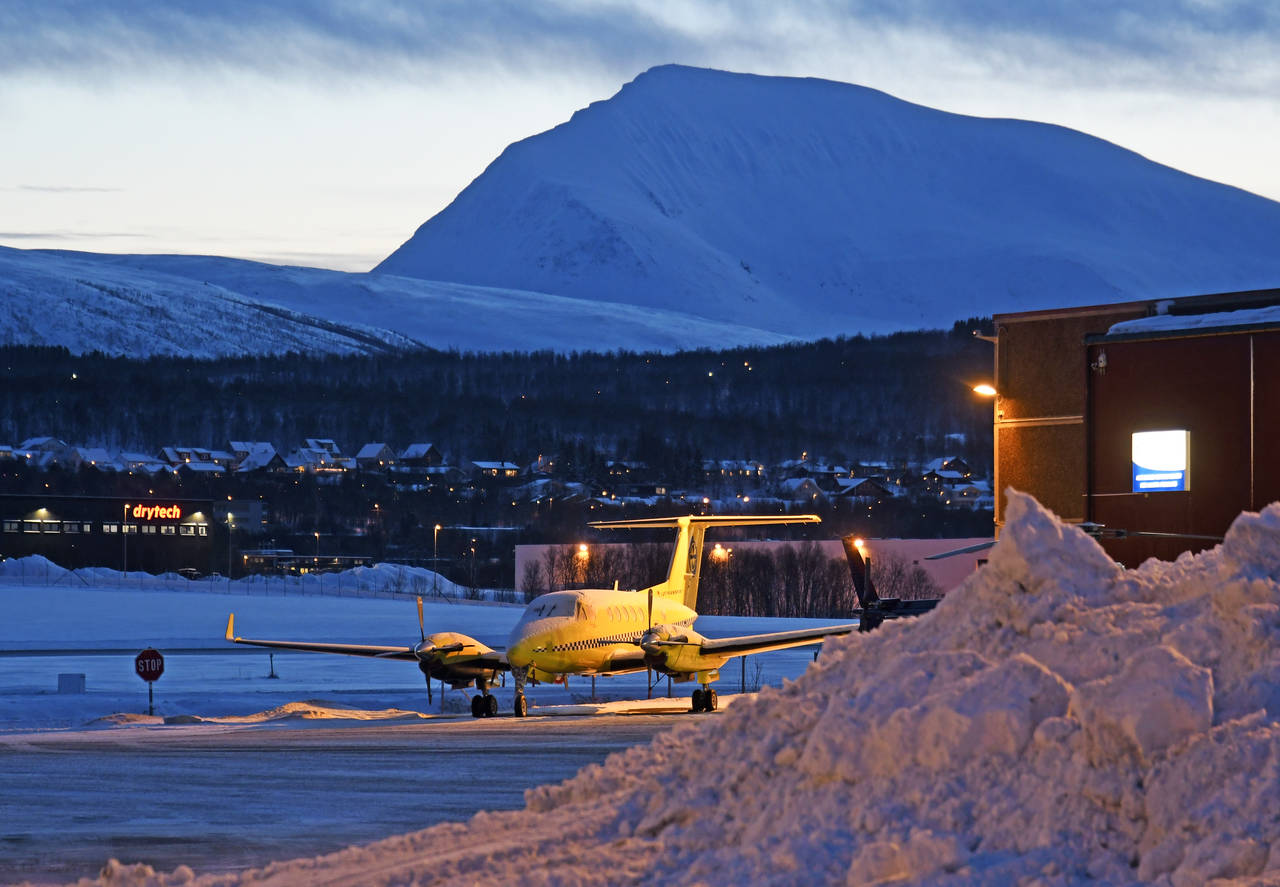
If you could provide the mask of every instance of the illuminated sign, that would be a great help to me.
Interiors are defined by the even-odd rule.
[[[1167,491],[1189,491],[1189,432],[1185,430],[1166,430],[1161,431],[1133,432],[1132,437],[1132,492]]]
[[[163,506],[148,506],[139,504],[132,507],[131,516],[136,519],[149,520],[165,519],[176,520],[182,517],[181,507],[177,505]]]

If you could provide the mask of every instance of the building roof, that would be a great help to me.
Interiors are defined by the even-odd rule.
[[[1205,332],[1210,330],[1240,327],[1266,327],[1280,325],[1280,304],[1264,307],[1198,314],[1174,314],[1162,313],[1133,320],[1124,321],[1110,326],[1107,336],[1183,331]]]
[[[401,453],[401,458],[408,459],[415,459],[424,457],[432,450],[436,449],[433,443],[412,443]]]

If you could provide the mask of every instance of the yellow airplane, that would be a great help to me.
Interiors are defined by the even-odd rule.
[[[556,682],[568,675],[616,675],[652,669],[679,682],[695,680],[701,685],[692,694],[692,712],[716,710],[719,698],[709,684],[719,678],[719,669],[736,656],[820,643],[827,637],[859,631],[859,622],[728,638],[707,639],[693,629],[705,531],[710,527],[745,526],[820,522],[816,515],[788,516],[690,516],[591,523],[597,529],[675,528],[679,532],[666,580],[643,590],[595,589],[556,591],[534,598],[511,631],[505,652],[494,650],[465,635],[449,632],[426,635],[422,627],[422,606],[419,598],[420,643],[395,647],[245,639],[234,635],[234,615],[228,620],[226,640],[243,644],[416,661],[428,680],[438,678],[458,687],[474,684],[482,693],[471,700],[473,717],[496,716],[499,704],[488,690],[498,672],[510,671],[515,679],[514,714],[521,718],[528,712],[524,688],[529,681]]]

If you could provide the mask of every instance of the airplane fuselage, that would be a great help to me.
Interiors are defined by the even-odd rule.
[[[619,668],[615,660],[635,659],[639,641],[652,626],[664,626],[677,630],[690,628],[698,614],[679,602],[658,596],[654,597],[650,616],[647,592],[594,589],[554,592],[542,595],[531,602],[509,636],[506,658],[513,667],[531,667],[544,674],[601,674],[632,670]]]

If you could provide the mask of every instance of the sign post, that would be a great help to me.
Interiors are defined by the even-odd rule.
[[[138,654],[135,660],[135,671],[148,685],[148,715],[154,715],[153,694],[153,684],[164,672],[164,660],[162,654],[155,649],[149,647]]]

